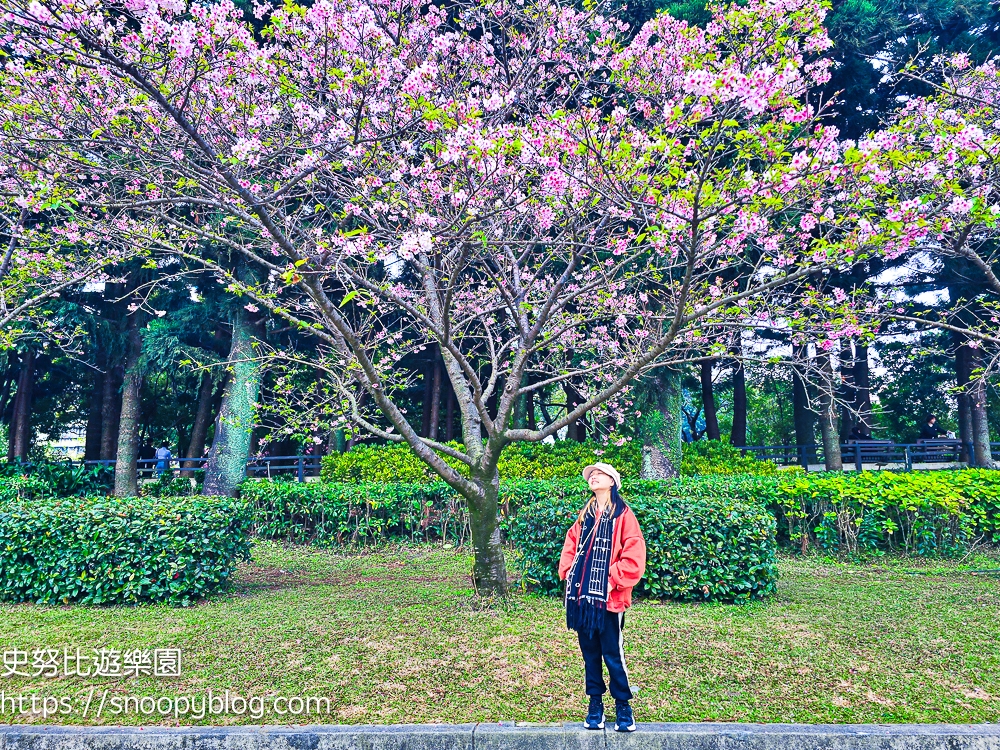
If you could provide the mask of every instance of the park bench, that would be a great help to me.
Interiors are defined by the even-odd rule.
[[[912,453],[913,461],[927,463],[959,461],[961,449],[961,441],[954,439],[918,439]]]
[[[860,471],[862,465],[866,463],[871,464],[883,465],[902,460],[892,440],[882,440],[868,439],[866,440],[851,440],[847,442],[842,450],[842,457],[845,462],[853,459],[856,468]]]

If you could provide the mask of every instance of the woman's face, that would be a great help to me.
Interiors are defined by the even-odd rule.
[[[595,469],[589,474],[588,481],[589,486],[592,491],[603,490],[610,490],[614,485],[614,479],[600,470]]]

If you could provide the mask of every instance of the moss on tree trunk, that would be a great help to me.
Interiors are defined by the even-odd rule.
[[[115,469],[114,494],[119,497],[132,497],[138,495],[137,476],[137,464],[139,436],[140,406],[140,397],[142,378],[141,360],[142,354],[142,341],[139,320],[140,313],[136,312],[129,317],[127,363],[121,398],[121,409],[118,424],[118,439]]]
[[[225,390],[217,418],[213,443],[208,458],[203,489],[205,495],[232,496],[245,475],[246,465],[250,455],[252,433],[256,423],[257,402],[261,383],[261,370],[254,358],[253,341],[254,324],[245,310],[239,306],[234,317],[229,362],[230,378]]]
[[[679,372],[663,368],[642,383],[640,387],[643,392],[641,400],[644,405],[638,421],[638,432],[643,444],[642,455],[642,479],[664,479],[678,476],[681,463],[681,377]]]

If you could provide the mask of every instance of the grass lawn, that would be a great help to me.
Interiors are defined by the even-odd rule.
[[[565,631],[560,601],[519,594],[509,610],[478,611],[472,604],[468,555],[421,546],[355,556],[261,542],[230,593],[186,609],[155,606],[112,608],[0,605],[0,650],[180,647],[183,661],[181,678],[0,677],[0,691],[70,698],[74,712],[55,716],[0,714],[0,722],[151,724],[372,723],[578,720],[585,709],[582,665],[573,633]],[[1000,576],[969,573],[974,568],[1000,568],[1000,555],[994,552],[956,563],[891,560],[864,566],[812,559],[782,558],[779,594],[770,601],[747,606],[638,603],[626,614],[626,655],[631,679],[640,691],[634,704],[639,721],[880,722],[1000,722]],[[195,719],[137,715],[94,715],[99,697],[132,695],[177,696],[209,691],[269,697],[264,719],[231,714]],[[274,696],[330,696],[330,715],[278,716],[269,709]],[[96,690],[88,719],[78,710],[94,685]]]

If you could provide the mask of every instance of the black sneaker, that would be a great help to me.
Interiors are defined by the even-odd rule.
[[[604,710],[603,702],[601,696],[591,696],[589,706],[588,713],[584,725],[585,729],[596,730],[604,729],[605,725]]]
[[[634,720],[632,708],[627,700],[616,700],[616,715],[615,730],[621,732],[631,732],[636,730],[636,725]]]

